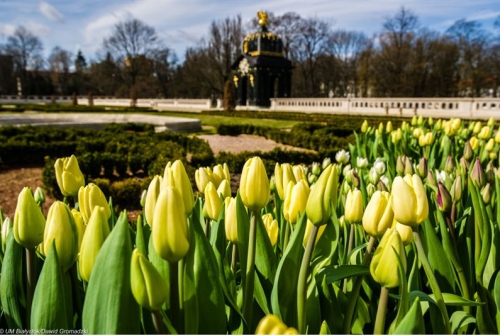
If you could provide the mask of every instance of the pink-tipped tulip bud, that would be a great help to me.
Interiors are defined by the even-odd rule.
[[[478,188],[483,188],[486,183],[486,178],[480,162],[478,157],[476,159],[474,165],[472,169],[471,178],[473,182]]]
[[[450,194],[442,182],[438,182],[438,187],[437,202],[439,210],[443,212],[448,212],[451,210],[452,202],[452,198]]]
[[[419,162],[417,169],[417,173],[419,176],[419,177],[423,179],[427,177],[428,169],[428,162],[426,158],[424,157],[422,157]]]
[[[455,203],[460,201],[462,197],[462,179],[461,175],[457,175],[453,183],[451,188],[450,195],[452,199],[453,203],[454,201]]]

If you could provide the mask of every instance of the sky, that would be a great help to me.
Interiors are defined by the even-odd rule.
[[[369,36],[380,31],[385,20],[395,15],[402,6],[414,12],[419,19],[420,26],[441,32],[445,31],[456,21],[462,19],[479,21],[485,29],[492,30],[494,19],[500,16],[500,0],[306,0],[299,1],[291,0],[98,0],[0,0],[0,44],[4,44],[17,27],[22,25],[40,38],[44,46],[44,55],[49,55],[53,47],[58,46],[75,54],[80,49],[88,61],[95,59],[104,39],[108,37],[117,23],[132,18],[138,19],[155,28],[158,34],[181,60],[187,47],[197,46],[202,38],[207,36],[209,26],[212,21],[235,17],[239,14],[245,24],[255,17],[257,11],[264,10],[279,15],[292,11],[304,18],[314,17],[327,20],[333,23],[332,29],[353,30],[363,32]]]

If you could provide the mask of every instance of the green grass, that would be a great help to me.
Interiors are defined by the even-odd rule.
[[[204,130],[209,131],[222,124],[246,125],[266,126],[281,129],[288,129],[301,122],[299,121],[287,120],[267,119],[245,118],[239,117],[206,115],[199,113],[173,112],[167,112],[164,111],[160,112],[155,112],[151,114],[178,117],[182,117],[199,119],[204,127]]]

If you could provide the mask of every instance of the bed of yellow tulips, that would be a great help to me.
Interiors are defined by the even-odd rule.
[[[14,219],[3,218],[0,280],[1,328],[11,331],[107,334],[127,333],[208,334],[409,334],[418,333],[463,334],[469,333],[498,334],[500,327],[500,211],[498,155],[500,135],[493,121],[434,120],[417,117],[395,129],[391,123],[376,125],[364,123],[354,143],[331,159],[305,166],[277,162],[274,172],[267,172],[260,157],[249,158],[242,171],[238,193],[231,195],[228,165],[199,168],[192,178],[197,188],[195,192],[181,161],[168,163],[162,176],[155,176],[141,199],[143,214],[131,224],[125,211],[117,215],[99,187],[91,183],[86,185],[76,157],[62,158],[54,163],[58,184],[65,198],[53,204],[47,214],[42,213],[43,193],[25,188],[20,193]]]

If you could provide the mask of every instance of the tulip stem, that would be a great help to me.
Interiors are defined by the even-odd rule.
[[[286,226],[285,229],[285,234],[284,238],[283,245],[282,253],[284,254],[285,251],[289,241],[290,232],[291,228],[291,224],[286,221],[284,222]]]
[[[30,329],[31,317],[31,312],[32,304],[36,283],[36,254],[35,249],[30,249],[26,248],[26,256],[27,278],[27,294],[26,309],[27,329]]]
[[[256,238],[257,216],[260,214],[256,211],[253,211],[250,223],[249,238],[247,257],[246,274],[246,279],[244,291],[243,296],[243,316],[247,324],[248,328],[250,328],[252,324],[253,303],[254,295],[255,267],[255,256]]]
[[[183,333],[184,327],[184,321],[185,319],[184,310],[184,263],[185,265],[184,259],[181,259],[178,263],[178,284],[179,306],[179,311],[180,315],[179,316],[180,320],[181,330]]]
[[[155,330],[156,330],[157,334],[163,335],[166,334],[163,322],[163,319],[159,310],[151,310],[152,318]]]
[[[351,328],[352,320],[356,306],[356,305],[363,279],[363,276],[357,276],[354,281],[353,287],[351,292],[349,293],[347,301],[348,301],[348,305],[346,313],[344,316],[343,327],[343,334],[350,334]],[[376,239],[374,237],[370,237],[365,253],[363,258],[362,265],[368,265],[371,257],[371,252],[375,243]]]
[[[348,264],[348,260],[347,259],[353,247],[354,241],[354,233],[355,235],[354,228],[354,224],[351,224],[350,226],[350,230],[348,242],[348,246],[346,252],[346,256],[345,263]],[[343,290],[345,293],[347,290],[347,288],[348,278],[344,279]]]
[[[177,331],[181,333],[182,328],[182,324],[180,318],[181,317],[180,312],[179,287],[179,269],[178,262],[169,262],[170,280],[170,303],[171,319],[174,324]]]
[[[318,232],[318,228],[316,225],[312,225],[311,231],[304,253],[299,274],[297,292],[297,301],[298,323],[298,328],[299,334],[306,334],[306,318],[307,312],[306,308],[307,294],[307,281],[309,266],[313,251],[316,238]]]
[[[72,287],[72,292],[73,298],[75,298],[74,304],[75,304],[78,316],[78,322],[77,327],[81,327],[82,306],[82,302],[78,285],[77,266],[76,261],[72,266],[70,270],[71,279]]]
[[[389,291],[386,287],[382,287],[381,289],[379,303],[375,321],[374,334],[379,335],[384,334],[386,316],[387,312],[386,312],[389,293]]]
[[[435,300],[442,314],[443,319],[445,327],[446,334],[451,334],[450,322],[448,314],[444,300],[440,289],[437,281],[434,275],[433,271],[427,258],[418,231],[418,227],[413,228],[413,233],[415,244],[416,245],[419,259],[423,266],[429,282],[431,288],[436,300]]]
[[[205,232],[206,236],[209,240],[210,242],[210,223],[211,219],[205,219]]]

